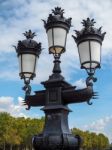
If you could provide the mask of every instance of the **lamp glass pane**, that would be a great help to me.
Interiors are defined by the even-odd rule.
[[[100,63],[100,57],[101,53],[100,55],[101,51],[101,47],[100,43],[99,43],[95,41],[90,41],[91,49],[91,57],[92,61],[95,61]]]
[[[30,78],[33,73],[35,73],[36,61],[35,63],[36,59],[35,61],[36,57],[36,56],[32,54],[22,54],[22,58],[21,61],[22,59],[22,64],[21,73],[23,73],[26,78]]]
[[[47,33],[48,37],[48,42],[50,50],[52,53],[57,53],[57,54],[61,53],[64,48],[65,48],[66,43],[65,39],[66,41],[67,32],[64,28],[54,27],[56,28],[49,29]]]
[[[50,52],[52,52],[53,54],[57,53],[55,54],[60,54],[63,50],[63,48],[61,47],[52,47],[50,48]]]
[[[101,47],[100,43],[96,42],[98,41],[93,41],[93,40],[91,41],[87,41],[80,43],[78,47],[79,47],[79,52],[81,64],[83,64],[82,66],[89,69],[90,68],[94,69],[95,68],[99,65],[97,64],[100,64]]]
[[[20,54],[18,59],[19,61],[19,72],[22,72],[21,63],[22,63],[21,60],[21,56]]]
[[[78,45],[79,55],[81,64],[85,62],[90,61],[90,56],[89,47],[89,43],[90,42],[86,41],[84,42],[83,42]]]
[[[90,68],[90,62],[83,64],[83,68],[84,67],[88,69]]]
[[[48,43],[49,47],[53,46],[53,34],[52,29],[49,29],[47,33],[48,39]]]
[[[62,47],[64,47],[65,46],[66,34],[67,31],[65,29],[61,28],[53,28],[54,34],[54,45],[58,45]]]
[[[90,62],[83,64],[84,67],[88,69],[91,68],[92,69],[96,68],[98,64],[90,61]]]

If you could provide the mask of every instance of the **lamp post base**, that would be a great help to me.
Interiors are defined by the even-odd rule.
[[[35,150],[79,150],[81,142],[81,138],[77,135],[77,136],[72,135],[68,127],[68,114],[70,110],[69,110],[67,106],[61,105],[58,105],[54,106],[45,106],[43,109],[46,115],[45,120],[45,126],[42,134],[36,135],[34,136],[33,141],[33,146]]]
[[[71,134],[67,135],[69,134],[55,135],[49,135],[43,136],[45,135],[41,134],[39,135],[38,135],[34,137],[33,146],[35,150],[80,150],[80,146],[78,146],[78,142],[79,142],[77,137],[75,137]]]

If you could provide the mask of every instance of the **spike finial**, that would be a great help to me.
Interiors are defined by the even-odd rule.
[[[63,16],[64,11],[65,10],[60,8],[62,7],[55,7],[55,9],[52,9],[52,13],[55,15],[59,15]]]
[[[26,36],[27,39],[33,39],[34,37],[35,36],[36,36],[35,32],[32,32],[30,29],[27,33],[27,30],[24,34],[23,32],[24,36]]]
[[[81,22],[85,28],[93,27],[96,22],[95,23],[94,19],[86,18],[88,19],[84,20]]]

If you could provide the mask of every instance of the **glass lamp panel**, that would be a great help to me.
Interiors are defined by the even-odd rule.
[[[96,41],[90,41],[91,51],[91,60],[94,61],[101,63],[100,62],[100,57],[101,53],[100,55],[101,51],[101,47],[100,43],[99,43]]]
[[[83,68],[84,67],[88,69],[92,69],[96,68],[98,64],[96,63],[91,62],[83,64]]]
[[[21,70],[23,74],[24,72],[24,74],[26,78],[30,78],[33,73],[35,73],[36,61],[36,56],[32,54],[22,54],[22,70]]]
[[[53,46],[53,34],[52,29],[49,29],[47,32],[48,39],[48,43],[49,47]]]
[[[19,62],[19,72],[22,72],[21,63],[22,63],[21,59],[21,55],[20,54],[18,58]]]
[[[31,78],[32,74],[30,73],[24,73],[25,78]]]
[[[54,55],[56,53],[59,54],[62,52],[63,48],[59,47],[51,47],[50,50]]]
[[[64,48],[65,48],[66,42],[67,31],[63,28],[55,27],[56,28],[49,29],[47,33],[48,37],[48,42],[50,50],[52,53],[57,53],[57,54],[61,53]]]
[[[90,67],[90,63],[87,63],[83,64],[83,67],[89,69]]]
[[[65,47],[66,33],[68,32],[63,28],[53,28],[54,36],[54,46],[58,46],[57,45],[61,47]]]
[[[81,64],[89,61],[90,63],[90,58],[89,45],[89,41],[84,41],[86,42],[83,42],[78,45],[79,55]],[[90,64],[85,64],[85,67],[90,67],[88,65]]]

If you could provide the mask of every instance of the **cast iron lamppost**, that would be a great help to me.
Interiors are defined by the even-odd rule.
[[[85,68],[88,74],[88,78],[86,79],[86,83],[87,87],[83,89],[78,90],[73,86],[67,82],[66,82],[64,78],[61,74],[60,63],[60,55],[66,51],[66,43],[67,35],[71,26],[71,18],[66,19],[63,15],[64,11],[60,7],[56,7],[48,17],[47,21],[43,20],[44,22],[44,26],[46,30],[48,38],[49,53],[54,55],[54,66],[52,74],[47,81],[41,83],[45,86],[45,90],[35,92],[35,95],[30,95],[31,89],[30,84],[30,80],[34,78],[35,76],[36,61],[39,56],[41,52],[41,44],[36,42],[32,40],[36,33],[32,33],[30,30],[24,34],[27,39],[22,41],[19,41],[16,50],[19,59],[20,75],[21,79],[25,79],[24,80],[25,85],[23,89],[26,93],[24,103],[26,105],[28,105],[28,110],[32,106],[43,106],[42,110],[45,112],[45,125],[42,133],[33,137],[33,146],[35,150],[79,150],[81,142],[80,136],[76,135],[77,136],[72,135],[69,129],[68,124],[68,115],[70,111],[67,105],[71,103],[87,102],[89,104],[93,104],[89,102],[91,98],[95,99],[97,95],[93,90],[93,82],[97,81],[94,77],[95,70],[100,67],[101,52],[101,48],[102,42],[104,38],[105,33],[101,33],[101,28],[98,29],[94,28],[94,19],[89,19],[85,20],[84,19],[82,23],[84,27],[81,31],[75,31],[77,35],[73,37],[77,44],[80,58],[81,68]]]

